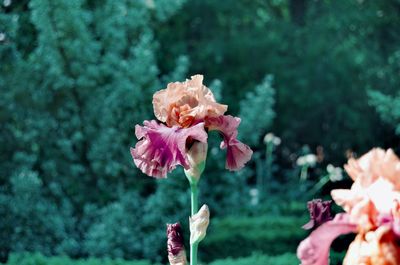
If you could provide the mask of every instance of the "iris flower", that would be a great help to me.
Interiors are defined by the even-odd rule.
[[[167,88],[154,93],[153,101],[154,114],[158,120],[144,121],[143,126],[136,125],[135,132],[138,141],[135,148],[131,148],[131,154],[136,165],[143,173],[156,178],[163,178],[179,165],[187,170],[191,168],[191,161],[188,155],[191,147],[198,143],[207,144],[208,132],[214,130],[219,131],[223,138],[221,149],[227,149],[226,168],[230,170],[239,170],[251,159],[252,151],[249,147],[237,139],[237,129],[240,123],[240,118],[223,114],[227,111],[227,106],[216,102],[211,90],[203,85],[203,75],[196,75],[183,82],[168,83]],[[201,149],[207,151],[206,147]]]
[[[350,245],[343,263],[345,265],[393,265],[400,264],[400,160],[392,150],[373,149],[359,159],[350,159],[346,165],[345,169],[354,182],[351,189],[332,190],[331,194],[335,202],[344,208],[345,213],[337,214],[334,219],[324,223],[311,233],[309,237],[301,242],[297,250],[297,254],[303,265],[329,265],[329,248],[335,238],[345,233],[358,233],[355,239]]]

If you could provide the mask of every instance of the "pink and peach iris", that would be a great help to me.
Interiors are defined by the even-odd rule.
[[[399,243],[400,235],[400,160],[392,150],[373,149],[359,159],[350,159],[346,165],[345,169],[354,182],[351,189],[338,189],[331,192],[333,200],[339,205],[343,207],[346,213],[340,214],[345,217],[346,222],[329,221],[312,232],[308,238],[301,243],[298,249],[298,256],[304,265],[325,265],[329,264],[326,251],[334,238],[341,234],[352,232],[358,233],[356,238],[350,246],[344,261],[343,265],[391,265],[400,264],[400,247]],[[310,253],[320,256],[319,250],[324,250],[324,259],[310,259]],[[354,226],[354,231],[347,229],[350,225]],[[337,227],[336,234],[331,234],[335,232],[331,227]],[[333,239],[322,241],[318,240],[325,238]]]
[[[183,166],[186,170],[190,169],[189,157],[191,147],[196,142],[207,144],[208,130],[218,130],[224,138],[220,148],[227,150],[226,168],[230,170],[239,170],[249,161],[252,155],[252,150],[237,139],[237,129],[240,123],[240,118],[224,115],[228,106],[217,103],[210,89],[203,85],[203,75],[194,75],[189,81],[169,83],[166,88],[155,93],[153,99],[154,114],[161,123],[153,120],[144,122],[144,126],[136,125],[136,135],[139,140],[135,147],[130,149],[135,165],[144,173],[155,178],[163,178],[178,165]]]

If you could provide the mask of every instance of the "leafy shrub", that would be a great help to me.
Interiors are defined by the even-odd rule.
[[[163,87],[166,75],[171,72],[174,79],[182,79],[188,63],[184,56],[172,61],[178,64],[175,70],[167,69],[160,71],[157,60],[157,40],[152,29],[164,21],[180,8],[185,0],[127,1],[118,2],[109,0],[96,3],[92,1],[70,0],[51,1],[47,0],[13,1],[0,6],[1,37],[0,44],[0,86],[6,88],[0,101],[0,172],[0,213],[6,213],[0,220],[0,261],[5,259],[9,251],[39,251],[47,255],[64,254],[76,256],[94,255],[105,256],[107,252],[114,257],[143,256],[143,249],[137,245],[152,232],[148,223],[140,221],[142,206],[132,192],[122,197],[118,191],[128,189],[137,190],[147,197],[153,193],[155,187],[134,168],[129,152],[135,138],[133,126],[151,116],[151,97],[154,91]],[[164,240],[157,238],[151,243],[164,244]],[[162,222],[157,224],[163,232],[158,234],[165,236]],[[155,207],[153,217],[160,209]]]
[[[142,252],[142,240],[143,236],[142,229],[143,224],[140,221],[143,215],[143,207],[142,209],[143,200],[139,195],[134,192],[130,192],[121,196],[120,199],[102,208],[97,210],[95,221],[93,223],[88,229],[84,243],[86,251],[91,255],[98,257],[131,258],[140,256]]]
[[[400,135],[400,95],[394,96],[386,95],[378,91],[370,91],[369,95],[370,97],[370,102],[376,109],[382,120],[394,126],[395,128],[396,134]]]
[[[77,243],[72,229],[75,223],[71,211],[71,207],[68,201],[65,199],[59,204],[45,197],[43,190],[43,184],[36,172],[28,171],[23,171],[11,177],[11,192],[8,194],[2,194],[0,198],[0,209],[8,209],[7,213],[0,221],[0,227],[5,229],[1,232],[6,234],[0,238],[2,249],[4,245],[11,251],[39,251],[48,255],[52,254],[67,253],[73,255],[77,247]]]
[[[276,255],[288,252],[295,253],[297,247],[300,241],[305,238],[306,234],[300,227],[306,219],[297,217],[279,216],[269,215],[258,217],[232,217],[221,219],[212,219],[208,234],[201,246],[202,250],[200,253],[201,257],[204,261],[209,261],[229,257],[235,258],[248,256],[257,251],[271,255]]]
[[[239,116],[243,118],[240,130],[240,135],[245,141],[247,143],[253,146],[259,144],[263,135],[271,124],[275,116],[275,113],[273,109],[275,102],[275,91],[272,85],[273,77],[269,75],[264,78],[261,84],[257,85],[253,91],[247,93],[245,98],[240,101],[240,114]]]

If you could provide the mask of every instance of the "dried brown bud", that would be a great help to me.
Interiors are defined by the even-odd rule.
[[[185,265],[187,264],[186,253],[184,247],[184,243],[181,225],[178,223],[174,223],[176,224],[167,224],[167,238],[168,254],[168,258],[171,265]]]

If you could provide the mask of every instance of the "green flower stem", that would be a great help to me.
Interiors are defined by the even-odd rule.
[[[190,185],[191,189],[191,215],[193,215],[197,213],[198,211],[198,188],[197,183],[193,183]]]
[[[268,144],[267,142],[266,152],[266,156],[265,160],[266,164],[266,169],[265,180],[263,181],[264,185],[264,189],[262,192],[266,194],[269,192],[269,185],[270,185],[273,178],[273,173],[272,169],[273,163],[273,158],[274,144],[270,142]]]
[[[308,170],[309,166],[308,165],[304,165],[301,169],[300,181],[305,181],[307,179],[308,175]]]
[[[319,182],[314,185],[313,188],[310,189],[309,193],[312,195],[316,194],[319,190],[325,186],[330,180],[329,175],[327,175],[325,176],[319,180]]]
[[[198,212],[198,188],[197,183],[191,183],[190,188],[191,186],[191,214],[192,216]],[[190,245],[190,265],[197,265],[197,257],[198,247],[198,243],[196,243]]]
[[[197,257],[198,247],[198,243],[197,243],[190,245],[190,265],[197,265]]]

